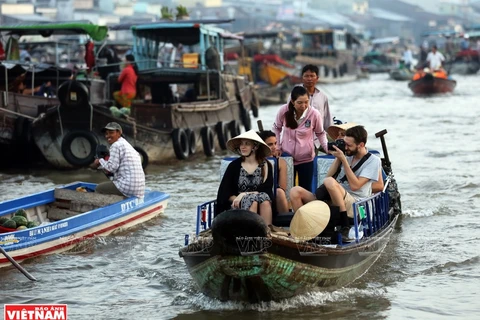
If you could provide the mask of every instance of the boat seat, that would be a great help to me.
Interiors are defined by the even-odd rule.
[[[116,202],[123,201],[124,197],[116,195],[108,195],[91,192],[80,192],[75,190],[65,189],[54,189],[54,196],[55,200],[47,209],[47,218],[56,221],[64,219],[109,205]]]

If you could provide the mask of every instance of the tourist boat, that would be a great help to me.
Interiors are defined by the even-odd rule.
[[[92,192],[95,188],[95,184],[83,182],[75,182],[57,188],[6,201],[0,203],[0,217],[3,225],[11,223],[13,217],[21,211],[26,220],[16,223],[24,226],[17,229],[0,226],[0,247],[17,262],[44,255],[63,252],[71,249],[83,241],[98,236],[105,236],[135,226],[151,219],[164,212],[167,207],[169,195],[163,192],[147,190],[143,198],[131,197],[127,198],[114,195],[105,195]],[[10,266],[10,262],[0,254],[0,267]],[[25,228],[25,221],[30,222],[29,228]]]
[[[190,274],[202,293],[210,297],[225,301],[244,301],[254,303],[264,301],[279,300],[318,290],[331,290],[348,284],[360,277],[373,265],[387,245],[401,211],[400,195],[392,171],[383,135],[387,132],[384,130],[375,136],[381,137],[384,157],[382,161],[385,177],[385,187],[383,191],[354,204],[353,208],[356,213],[365,211],[366,215],[359,222],[355,213],[353,227],[354,241],[343,243],[338,231],[325,231],[311,241],[296,239],[289,235],[289,227],[293,214],[278,215],[273,222],[274,226],[267,226],[259,216],[242,210],[225,211],[212,220],[216,201],[205,202],[197,207],[197,220],[195,236],[185,235],[185,247],[180,249],[179,254],[184,260]],[[314,185],[320,185],[334,159],[330,156],[316,156],[315,163]],[[287,156],[289,186],[293,186],[293,160]],[[222,160],[221,171],[224,171],[231,159]]]
[[[453,74],[468,75],[476,74],[480,69],[480,59],[478,51],[470,49],[466,49],[461,51],[457,53],[453,59],[444,63],[444,68],[449,71],[449,74]]]
[[[419,79],[409,82],[408,86],[412,92],[416,95],[427,95],[453,92],[456,86],[456,81],[452,79],[448,78],[447,79],[435,77],[430,73],[428,73],[423,77]]]
[[[84,22],[72,22],[70,23],[56,23],[36,24],[6,25],[0,26],[0,32],[4,38],[8,38],[6,49],[6,59],[0,62],[0,93],[2,97],[0,101],[0,144],[2,151],[22,155],[19,159],[30,159],[30,152],[35,146],[32,137],[32,123],[49,110],[58,105],[59,101],[55,95],[49,96],[28,95],[12,92],[12,84],[17,77],[24,74],[25,78],[24,84],[28,87],[36,87],[50,81],[54,89],[72,77],[73,70],[60,67],[60,51],[64,49],[65,43],[57,41],[28,42],[32,54],[30,62],[19,61],[20,47],[25,46],[23,42],[19,44],[16,37],[39,35],[45,37],[68,34],[87,35],[91,38],[99,41],[105,39],[108,28]],[[105,102],[105,82],[97,79],[78,78],[90,91],[92,103]],[[53,60],[36,61],[37,56],[36,51],[40,47],[53,49]],[[41,58],[46,58],[39,53]]]
[[[247,130],[251,127],[250,111],[253,107],[253,84],[246,82],[244,77],[233,75],[224,71],[223,58],[223,46],[225,39],[242,40],[240,37],[208,24],[178,21],[133,25],[110,26],[110,31],[132,32],[134,40],[133,53],[139,69],[137,84],[137,99],[132,102],[129,115],[120,115],[110,112],[112,103],[97,105],[90,103],[89,91],[80,83],[74,80],[64,83],[58,90],[59,106],[37,121],[33,129],[35,143],[49,163],[57,168],[75,168],[89,165],[94,160],[96,145],[107,143],[100,130],[109,122],[116,121],[122,126],[124,136],[141,155],[145,166],[149,163],[160,163],[189,158],[201,147],[206,156],[214,155],[216,146],[226,150],[226,141],[239,133],[242,124]],[[120,73],[112,73],[107,78],[106,96],[111,98]],[[183,53],[179,42],[184,46],[198,46],[198,53]],[[158,57],[170,54],[163,62],[161,67],[158,66]]]
[[[355,81],[357,78],[357,67],[354,57],[356,54],[355,49],[355,45],[361,45],[358,39],[350,33],[343,30],[335,30],[328,29],[324,30],[319,30],[303,31],[302,47],[299,53],[295,58],[295,62],[300,65],[313,64],[318,66],[320,70],[319,78],[319,82],[324,84],[333,83],[341,83]]]

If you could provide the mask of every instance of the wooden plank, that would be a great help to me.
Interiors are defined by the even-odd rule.
[[[47,218],[51,220],[56,221],[64,219],[81,214],[82,214],[82,212],[78,212],[65,209],[55,208],[56,207],[51,207],[47,209]]]
[[[125,199],[124,197],[116,195],[108,195],[91,192],[79,192],[74,190],[62,189],[55,189],[54,194],[55,199],[59,201],[63,200],[67,200],[74,201],[77,203],[83,203],[91,205],[97,207],[102,207]]]

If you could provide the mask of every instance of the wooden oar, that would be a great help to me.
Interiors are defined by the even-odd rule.
[[[38,280],[34,277],[27,271],[21,266],[9,255],[7,253],[0,245],[0,251],[13,265],[14,266],[30,280],[32,281],[36,281]]]

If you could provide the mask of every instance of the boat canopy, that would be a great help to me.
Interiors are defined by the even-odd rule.
[[[108,30],[106,26],[101,26],[93,24],[89,22],[81,21],[83,22],[54,23],[30,24],[22,24],[6,25],[0,26],[0,32],[7,32],[10,34],[16,34],[20,36],[31,35],[40,35],[44,37],[49,37],[53,35],[85,34],[96,41],[101,41],[106,38]]]
[[[400,38],[396,36],[397,37],[395,37],[378,38],[371,41],[371,42],[373,45],[378,44],[394,44],[399,43],[400,39]]]
[[[223,70],[223,64],[224,40],[228,39],[243,40],[243,37],[229,32],[215,26],[190,22],[176,23],[157,23],[135,25],[131,27],[134,37],[134,46],[133,50],[137,64],[141,70],[156,68],[159,54],[160,44],[172,43],[177,48],[180,44],[190,46],[199,45],[199,49],[198,53],[200,62],[200,68],[206,69],[206,53],[209,48],[215,48],[218,53],[220,65],[220,69]]]

